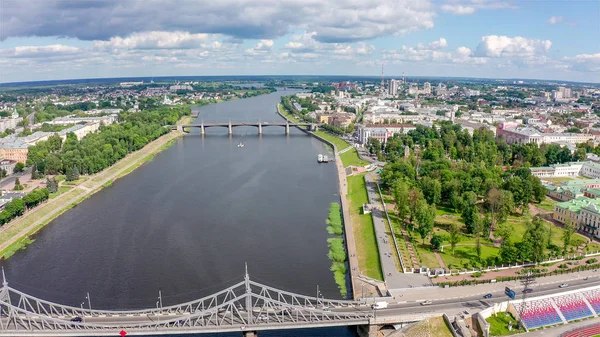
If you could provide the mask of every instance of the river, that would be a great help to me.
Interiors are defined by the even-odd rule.
[[[208,128],[204,138],[195,129],[152,160],[57,218],[42,230],[27,249],[2,262],[10,285],[27,293],[52,301],[79,307],[83,301],[87,307],[86,292],[90,293],[92,307],[110,309],[154,307],[160,289],[164,306],[202,297],[232,285],[243,278],[246,262],[251,279],[282,289],[315,296],[317,284],[324,297],[339,298],[339,292],[329,268],[326,225],[329,204],[339,200],[335,164],[317,164],[317,154],[329,151],[323,143],[293,128],[286,137],[284,127],[263,127],[263,136],[258,136],[256,127],[235,127],[230,138],[226,128]],[[282,122],[275,110],[281,96],[294,92],[289,90],[256,97],[193,108],[200,113],[196,122]],[[260,336],[355,336],[352,328],[261,332]],[[241,142],[246,145],[241,148],[236,145]]]

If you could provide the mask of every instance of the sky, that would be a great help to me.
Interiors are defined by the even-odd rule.
[[[600,82],[600,0],[209,0],[0,0],[0,83],[5,82],[111,77],[233,75],[355,75],[380,76],[383,63],[385,76],[439,76],[540,79],[591,82]]]

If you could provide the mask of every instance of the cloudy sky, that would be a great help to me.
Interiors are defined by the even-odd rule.
[[[594,0],[203,0],[0,0],[0,82],[107,77],[190,75],[328,74],[335,75],[379,75],[383,62],[386,75],[428,76],[509,77],[600,82],[600,1]]]

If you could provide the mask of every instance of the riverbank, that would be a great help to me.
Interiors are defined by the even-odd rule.
[[[353,166],[364,166],[370,164],[366,161],[359,158],[357,150],[354,147],[344,140],[336,136],[324,131],[314,131],[313,134],[318,136],[326,140],[330,143],[335,144],[339,152],[345,149],[349,149],[339,155],[341,159],[344,167]],[[291,122],[298,123],[303,122],[293,114],[286,109],[282,104],[278,104],[278,111],[281,116]]]
[[[337,137],[323,131],[313,132],[305,131],[333,148],[337,170],[344,231],[349,267],[349,274],[354,300],[366,294],[373,296],[379,296],[378,291],[372,281],[367,282],[363,275],[373,280],[383,280],[373,224],[371,216],[361,214],[362,205],[367,195],[367,189],[362,175],[347,177],[344,162],[340,154],[338,144],[346,148],[351,145]],[[281,117],[291,122],[298,122],[297,118],[290,114],[282,105],[278,103],[278,112]],[[353,147],[352,151],[361,162],[367,163],[359,158],[357,151]],[[364,285],[374,289],[365,289]],[[358,182],[362,181],[362,185]]]
[[[176,131],[172,131],[156,139],[137,151],[128,155],[110,167],[94,175],[88,176],[86,180],[43,204],[29,211],[22,216],[5,225],[0,228],[0,258],[8,258],[34,241],[30,238],[47,224],[60,215],[103,188],[111,185],[115,180],[128,174],[144,163],[152,159],[154,155],[167,148],[185,134]],[[177,124],[186,123],[185,117],[190,117],[185,115]]]

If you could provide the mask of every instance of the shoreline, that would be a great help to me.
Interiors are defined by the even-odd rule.
[[[356,253],[356,246],[349,208],[349,202],[347,198],[348,190],[348,184],[346,178],[345,170],[336,145],[328,140],[307,130],[299,128],[304,132],[316,138],[326,144],[332,147],[334,153],[338,179],[338,189],[340,196],[340,202],[341,206],[344,232],[342,235],[345,240],[347,255],[347,259],[349,267],[348,271],[350,279],[350,283],[352,290],[352,296],[355,300],[359,298],[358,290],[358,279],[361,275],[358,260]],[[294,121],[289,119],[279,110],[285,108],[278,102],[277,109],[277,113],[283,118],[289,122],[293,122]]]
[[[137,151],[129,154],[107,169],[90,176],[84,181],[67,191],[44,203],[0,228],[0,258],[5,260],[35,241],[32,237],[53,220],[68,210],[74,207],[97,192],[111,185],[117,180],[132,172],[145,163],[152,160],[155,155],[170,147],[178,139],[186,134],[176,131],[170,131],[147,144]],[[176,124],[181,124],[192,118],[191,116],[183,116]]]

